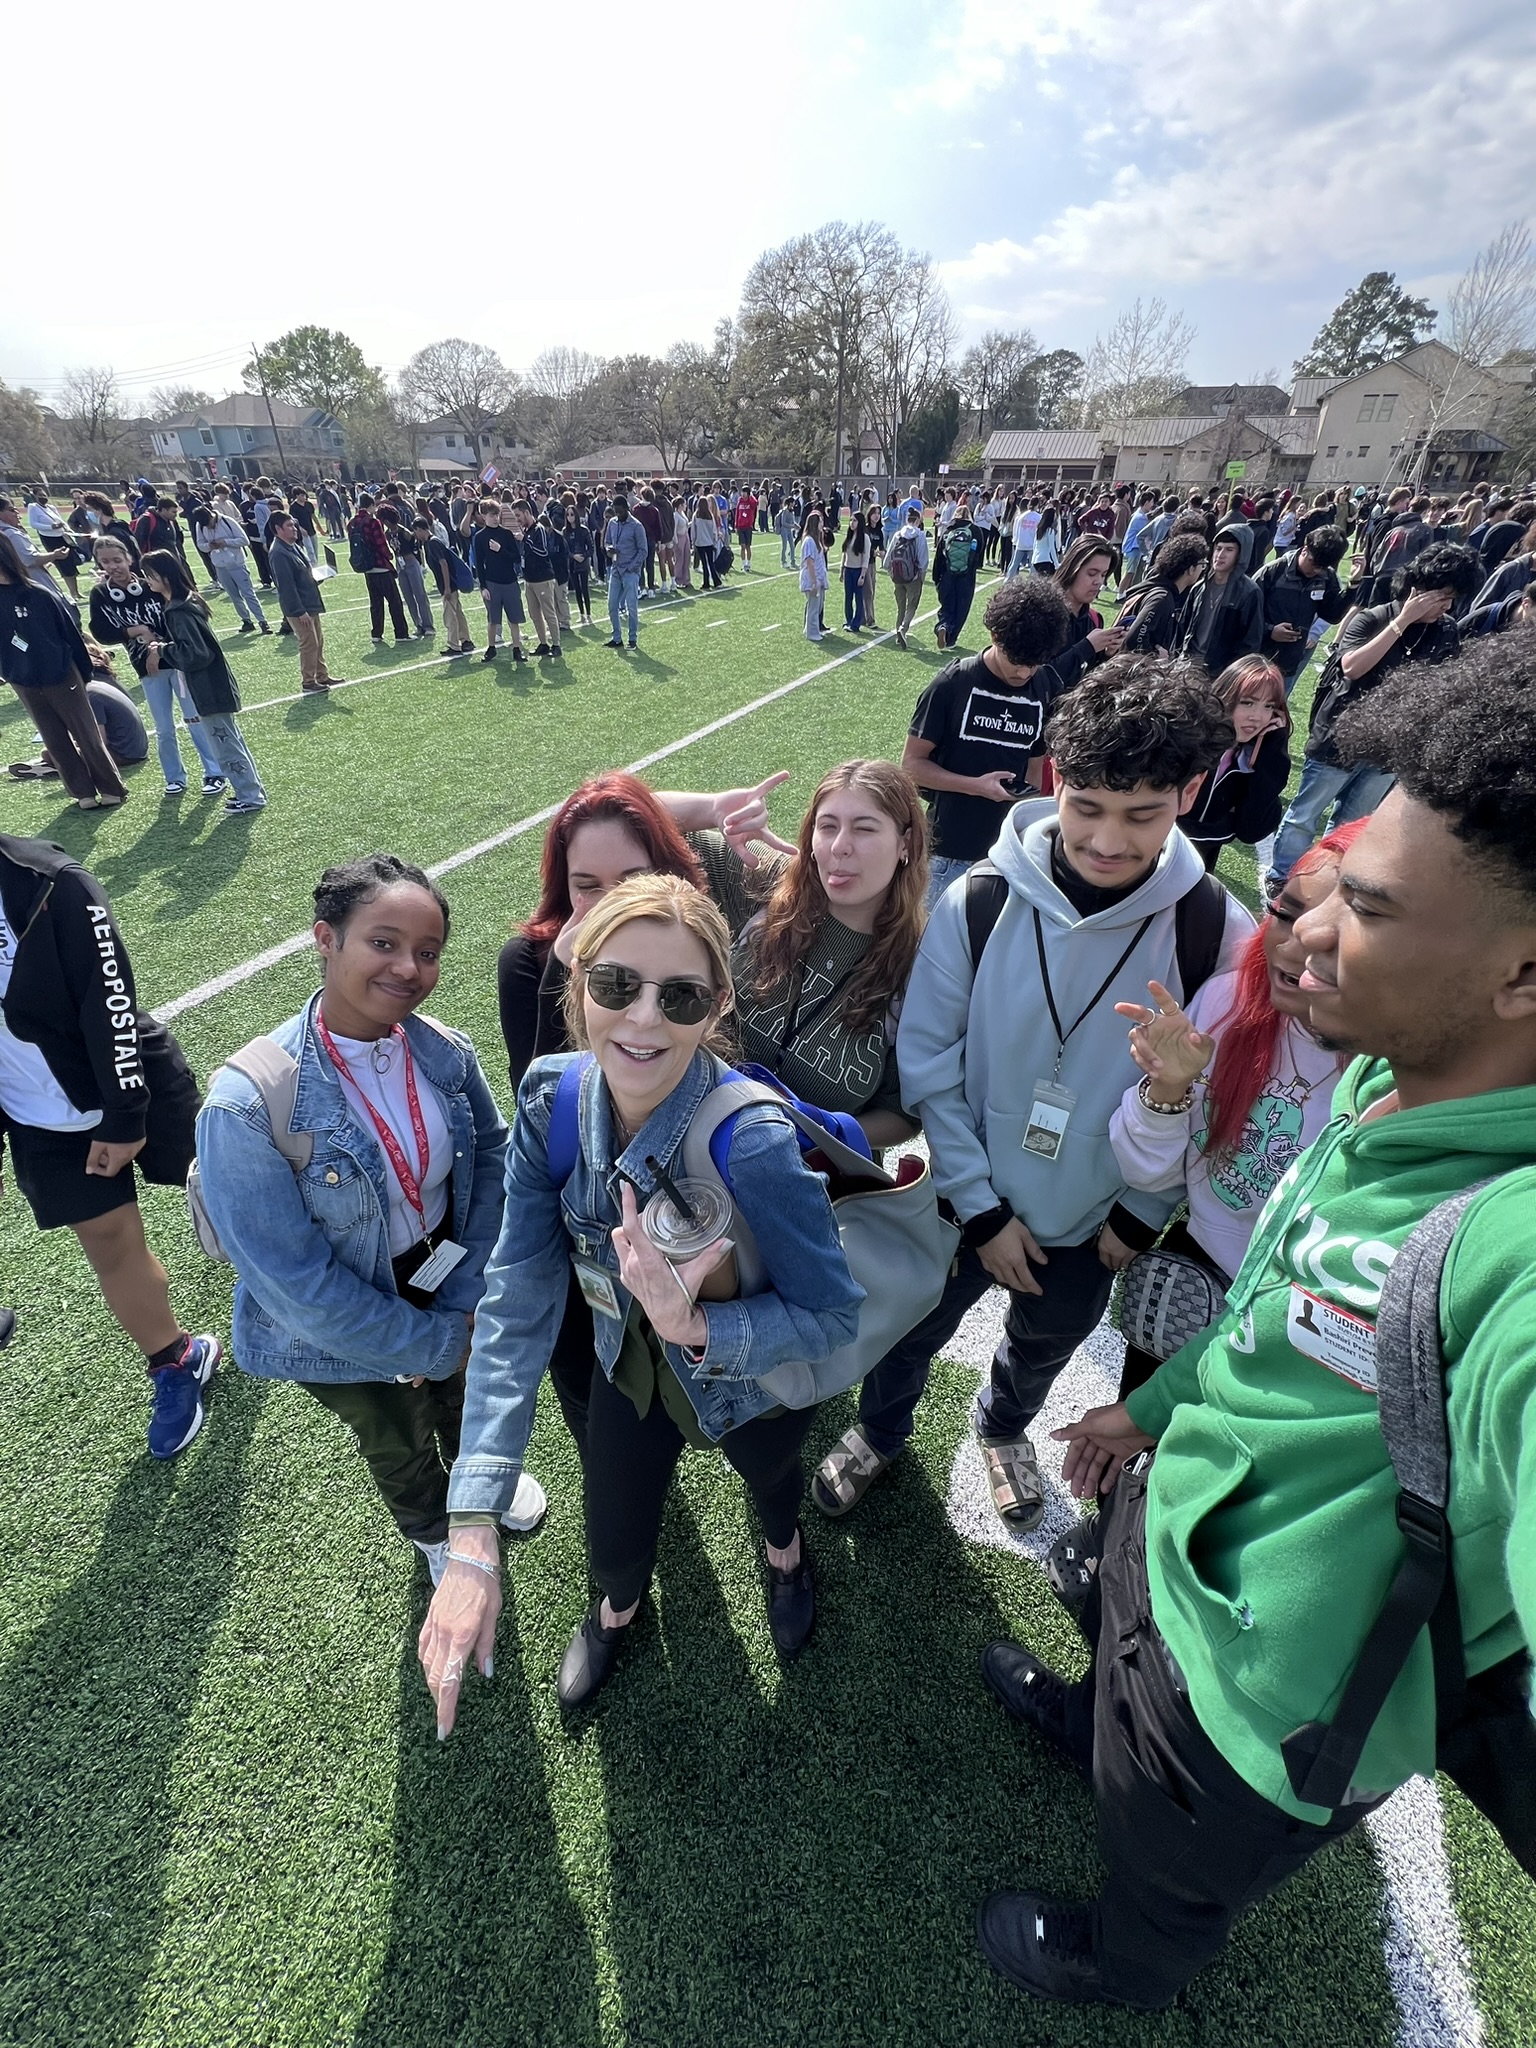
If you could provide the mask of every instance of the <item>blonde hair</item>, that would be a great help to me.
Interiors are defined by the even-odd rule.
[[[630,878],[602,897],[585,918],[574,939],[570,976],[564,999],[564,1018],[570,1043],[579,1050],[588,1047],[585,1019],[585,972],[616,932],[630,922],[643,921],[680,927],[697,939],[708,956],[708,978],[719,1004],[703,1041],[716,1050],[727,1044],[720,1020],[731,1004],[730,934],[723,915],[713,901],[678,876],[653,872]]]

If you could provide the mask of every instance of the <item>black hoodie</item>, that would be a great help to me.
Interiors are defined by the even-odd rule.
[[[78,1110],[103,1112],[94,1134],[102,1143],[133,1143],[145,1138],[150,1096],[149,1071],[170,1085],[194,1086],[179,1046],[163,1026],[138,1008],[131,966],[102,885],[55,843],[0,834],[0,900],[16,941],[12,975],[0,1009],[14,1038],[37,1047],[69,1100]]]
[[[1231,539],[1239,548],[1239,563],[1232,569],[1224,585],[1212,585],[1209,575],[1195,584],[1189,594],[1181,623],[1178,654],[1203,660],[1212,678],[1218,676],[1230,663],[1241,656],[1259,652],[1263,633],[1263,603],[1257,586],[1240,566],[1245,524],[1241,532],[1222,525],[1212,539],[1212,550],[1224,539]],[[1211,592],[1215,615],[1210,618],[1204,646],[1199,645],[1207,592]]]

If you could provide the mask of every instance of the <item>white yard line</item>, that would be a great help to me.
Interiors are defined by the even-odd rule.
[[[859,658],[870,649],[894,638],[894,632],[883,633],[628,764],[628,772],[638,773],[747,718],[827,674]],[[166,1003],[153,1013],[166,1024],[245,983],[257,975],[310,947],[312,934],[306,929],[268,948]],[[438,878],[507,844],[550,820],[559,804],[547,806],[427,869],[428,874]],[[936,615],[936,609],[919,616],[925,620]],[[389,673],[406,673],[403,667]]]
[[[780,629],[783,622],[775,622],[759,629],[765,633]]]
[[[713,630],[726,625],[730,621],[723,619],[712,621],[706,624],[705,630]]]

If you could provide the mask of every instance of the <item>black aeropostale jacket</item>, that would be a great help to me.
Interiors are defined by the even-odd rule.
[[[0,901],[16,939],[13,972],[2,1004],[5,1021],[14,1038],[37,1047],[74,1107],[103,1114],[95,1135],[108,1144],[133,1143],[145,1137],[150,1094],[145,1061],[170,1056],[182,1073],[186,1065],[166,1028],[138,1009],[131,967],[107,898],[98,881],[55,843],[0,834]]]

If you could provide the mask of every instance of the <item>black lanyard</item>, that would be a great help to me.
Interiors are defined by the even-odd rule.
[[[1155,912],[1144,918],[1129,942],[1093,995],[1068,1028],[1064,1032],[1055,1000],[1047,964],[1040,911],[1036,907],[1032,912],[1043,988],[1058,1042],[1058,1050],[1052,1079],[1054,1084],[1059,1078],[1066,1043],[1086,1018],[1098,1005],[1146,933],[1154,919]]]

